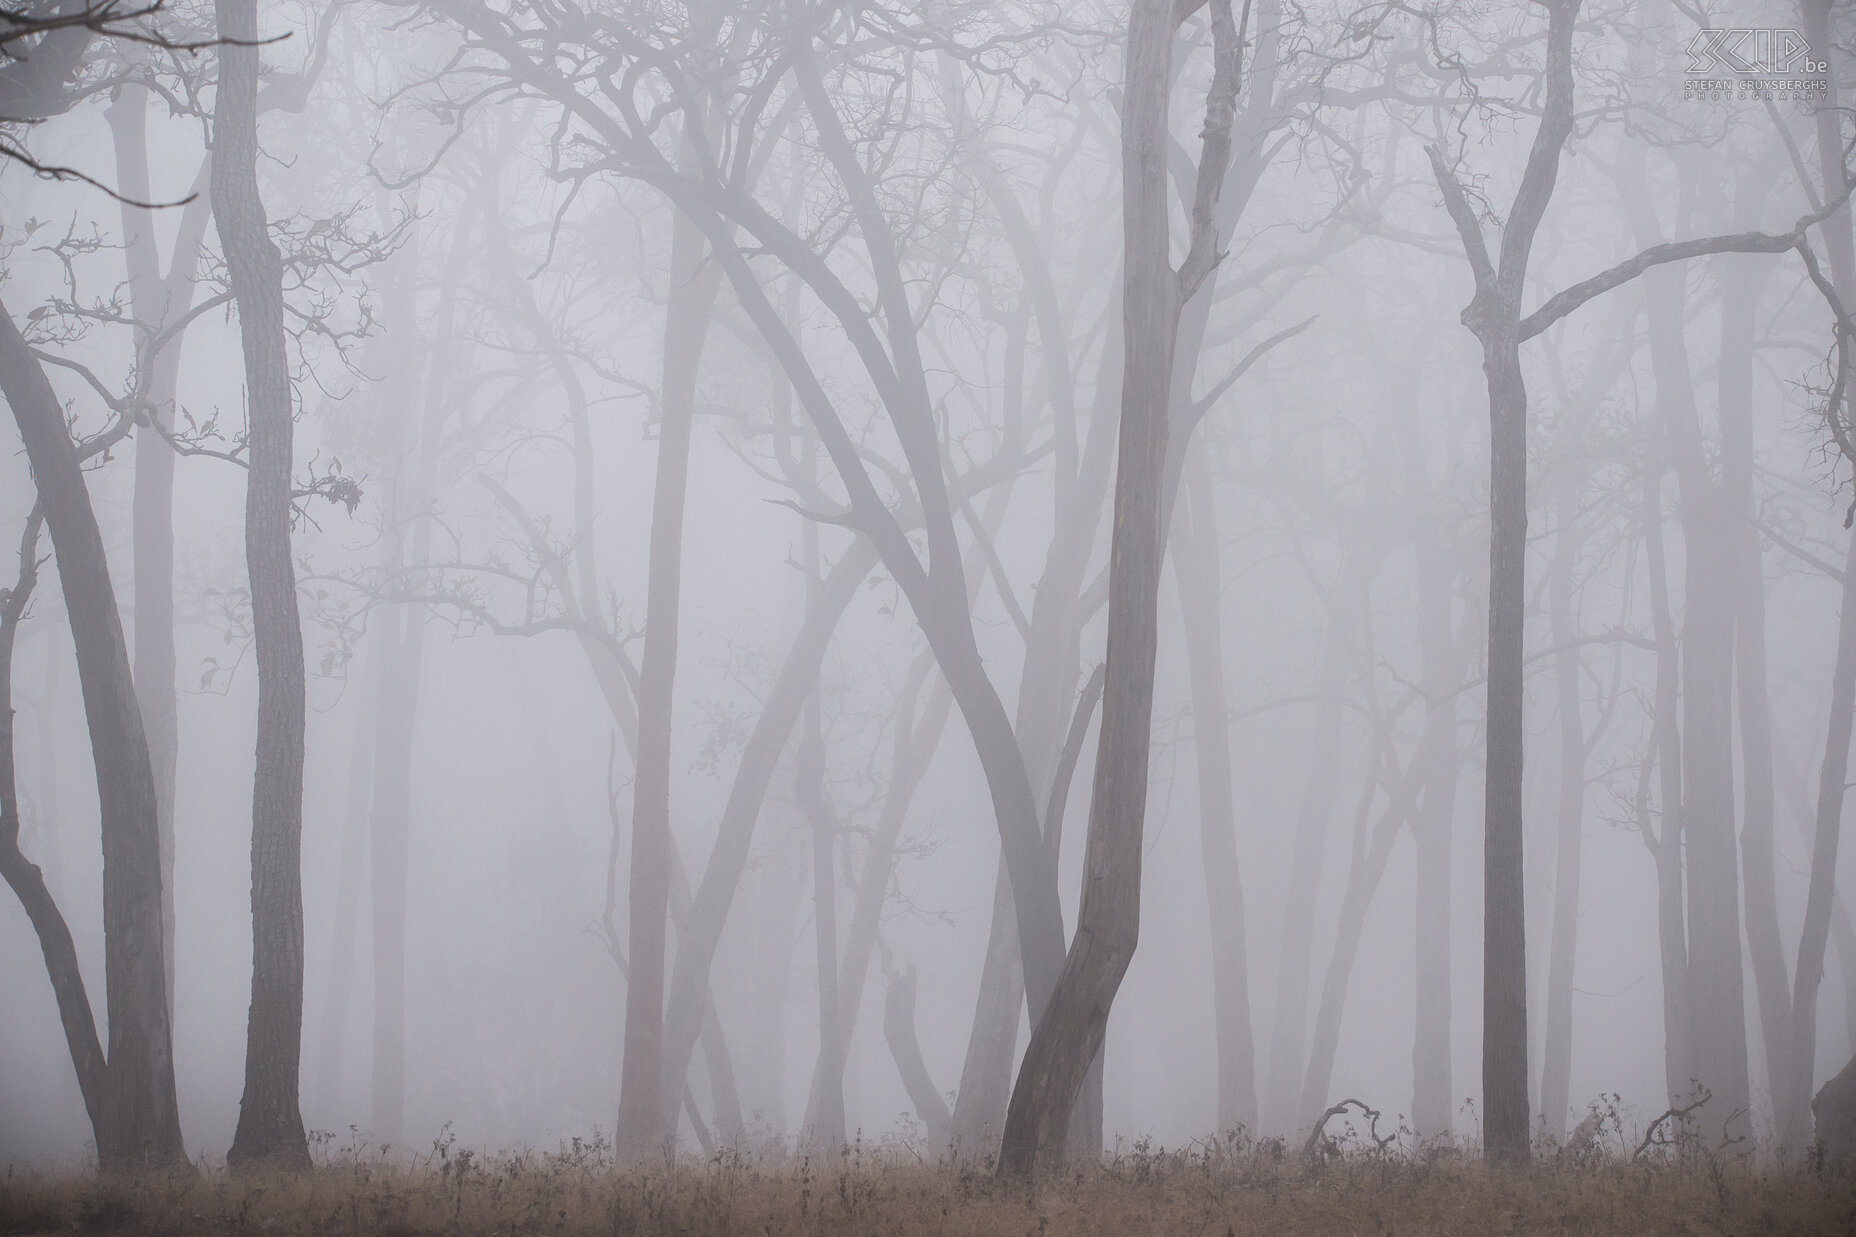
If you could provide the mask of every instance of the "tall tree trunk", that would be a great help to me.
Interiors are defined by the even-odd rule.
[[[348,1029],[354,993],[361,890],[364,872],[366,824],[374,742],[374,714],[380,692],[371,672],[360,686],[352,728],[346,788],[341,816],[341,837],[336,882],[336,896],[323,1009],[315,1067],[319,1082],[318,1095],[326,1113],[347,1111],[344,1079]]]
[[[158,800],[127,648],[102,538],[61,405],[41,366],[4,307],[0,304],[0,388],[12,408],[43,503],[76,652],[96,774],[104,860],[103,893],[108,1061],[96,1132],[99,1163],[105,1170],[185,1165],[186,1159],[178,1118],[165,970],[159,946],[162,933]]]
[[[1415,759],[1422,763],[1422,806],[1412,819],[1417,868],[1414,915],[1416,962],[1412,1124],[1420,1139],[1447,1138],[1451,1132],[1455,1094],[1452,1082],[1451,1027],[1451,968],[1452,856],[1455,810],[1461,758],[1457,736],[1457,706],[1462,668],[1452,617],[1454,570],[1443,528],[1432,528],[1418,548],[1420,639],[1426,694],[1424,728]]]
[[[1853,716],[1856,711],[1856,537],[1852,537],[1845,562],[1836,658],[1832,674],[1829,722],[1820,773],[1809,882],[1793,986],[1790,1057],[1793,1067],[1787,1076],[1791,1089],[1780,1112],[1808,1105],[1815,1082],[1817,1038],[1817,996],[1823,973],[1847,783]]]
[[[1710,476],[1684,336],[1684,285],[1682,271],[1666,266],[1645,275],[1650,349],[1659,410],[1680,490],[1684,558],[1680,669],[1682,753],[1683,852],[1686,862],[1687,951],[1695,1078],[1713,1096],[1699,1119],[1710,1140],[1751,1132],[1740,908],[1740,877],[1733,781],[1734,614],[1732,552],[1735,522],[1726,516],[1720,485]],[[1647,229],[1654,223],[1638,217],[1639,240],[1661,241]]]
[[[291,545],[293,437],[292,394],[286,356],[281,257],[272,239],[256,176],[258,59],[256,0],[216,0],[217,22],[222,44],[214,132],[213,196],[230,282],[238,306],[247,393],[249,459],[245,530],[259,690],[251,856],[253,961],[243,1097],[228,1163],[237,1167],[263,1165],[303,1171],[311,1167],[299,1104],[304,959],[301,848],[305,712],[305,667]]]
[[[1787,1112],[1782,1103],[1790,1088],[1790,989],[1786,973],[1774,863],[1775,789],[1765,630],[1766,584],[1761,544],[1754,524],[1753,453],[1753,341],[1759,298],[1774,264],[1747,256],[1721,257],[1723,285],[1718,376],[1722,515],[1728,532],[1729,592],[1734,610],[1734,657],[1742,786],[1741,853],[1748,951],[1758,1004],[1769,1092],[1775,1106],[1775,1132],[1781,1147],[1799,1151],[1809,1140],[1809,1112]],[[1743,178],[1737,187],[1737,215],[1747,223],[1773,177]]]
[[[1207,99],[1200,175],[1191,212],[1191,240],[1183,270],[1171,267],[1167,166],[1172,44],[1179,18],[1168,0],[1137,0],[1129,24],[1122,143],[1126,283],[1123,390],[1108,599],[1107,680],[1085,859],[1085,881],[1076,932],[1048,1001],[1041,1005],[1008,1108],[999,1171],[1020,1177],[1061,1160],[1075,1098],[1102,1046],[1110,1006],[1138,941],[1142,844],[1148,774],[1159,576],[1163,560],[1166,468],[1174,357],[1181,307],[1218,261],[1215,214],[1228,161],[1241,62],[1237,28],[1228,0],[1213,0],[1214,72]]]
[[[1313,967],[1314,907],[1323,867],[1327,838],[1341,784],[1335,773],[1341,753],[1343,693],[1347,645],[1353,634],[1351,621],[1331,610],[1320,653],[1308,773],[1296,815],[1293,849],[1285,887],[1271,1028],[1267,1092],[1264,1113],[1265,1130],[1277,1133],[1292,1132],[1301,1119],[1301,1086],[1307,1057],[1308,990]],[[1345,602],[1353,593],[1344,575],[1333,593]]]
[[[1555,663],[1560,759],[1551,935],[1549,947],[1545,1034],[1540,1101],[1546,1136],[1557,1142],[1565,1137],[1569,1104],[1573,1030],[1572,1001],[1577,942],[1584,814],[1586,743],[1581,685],[1582,659],[1576,646],[1575,587],[1574,574],[1580,542],[1577,526],[1578,478],[1569,461],[1563,468],[1555,501],[1556,520],[1555,551],[1549,583],[1552,637],[1557,649]]]
[[[1836,865],[1851,735],[1852,709],[1856,707],[1856,543],[1853,539],[1845,567],[1837,655],[1832,677],[1830,717],[1820,774],[1807,899],[1792,987],[1788,1086],[1779,1110],[1782,1137],[1797,1137],[1816,1082],[1817,1000],[1835,894]],[[1801,0],[1800,7],[1806,40],[1832,63],[1830,100],[1816,114],[1816,141],[1823,195],[1829,200],[1847,184],[1839,83],[1848,67],[1848,58],[1831,37],[1832,0]],[[1856,297],[1856,244],[1852,235],[1852,212],[1846,201],[1822,225],[1833,282],[1845,307]],[[1833,415],[1848,419],[1848,399]]]
[[[634,1160],[658,1151],[668,1134],[663,1108],[666,933],[671,866],[670,767],[685,498],[697,379],[719,272],[712,264],[704,265],[702,234],[681,212],[674,215],[664,350],[662,408],[650,540],[645,634],[638,691],[639,737],[632,818],[633,835],[628,918],[630,973],[627,991],[620,1101],[615,1143],[620,1154]]]
[[[1655,694],[1652,715],[1652,753],[1658,769],[1661,829],[1652,834],[1646,818],[1638,824],[1651,848],[1657,877],[1659,959],[1661,968],[1666,1100],[1672,1109],[1687,1104],[1694,1072],[1692,1009],[1689,994],[1684,866],[1682,860],[1683,825],[1681,736],[1677,722],[1679,685],[1678,646],[1669,604],[1666,555],[1663,536],[1662,477],[1667,466],[1659,431],[1645,454],[1641,524],[1646,544],[1653,634],[1656,646]]]
[[[1523,672],[1526,544],[1527,402],[1519,355],[1521,309],[1531,248],[1554,191],[1561,152],[1573,128],[1572,37],[1580,0],[1552,0],[1546,39],[1542,117],[1503,232],[1497,259],[1492,262],[1476,215],[1436,146],[1429,149],[1432,167],[1472,268],[1477,291],[1461,317],[1481,344],[1491,426],[1489,616],[1485,777],[1484,894],[1483,1109],[1485,1154],[1498,1162],[1524,1162],[1529,1156],[1529,1124],[1522,772],[1525,735]]]
[[[1384,734],[1376,748],[1357,810],[1351,861],[1341,906],[1334,947],[1325,973],[1303,1080],[1298,1124],[1306,1129],[1330,1103],[1329,1089],[1340,1040],[1345,1003],[1355,960],[1371,903],[1382,880],[1399,832],[1414,820],[1425,769],[1415,760],[1401,775],[1397,785],[1386,787],[1388,799],[1377,821],[1368,829],[1369,812],[1380,780],[1379,768],[1389,736]]]
[[[385,616],[381,636],[373,780],[369,805],[370,901],[373,953],[373,1013],[371,1107],[374,1138],[392,1144],[403,1137],[406,1088],[405,964],[410,876],[413,753],[428,613],[419,606],[400,606]],[[408,418],[414,406],[420,409],[418,424],[403,430],[413,467],[395,483],[384,509],[383,559],[388,579],[422,571],[430,560],[431,510],[444,443],[442,431],[455,395],[455,324],[460,277],[475,234],[470,216],[460,213],[446,258],[424,366],[424,390],[418,390],[411,361],[390,368],[385,404],[390,414]],[[405,316],[389,320],[389,335],[398,335],[402,357],[416,354],[422,339],[415,286],[407,281],[403,298],[388,301],[389,314],[397,307]]]
[[[1527,1160],[1529,1128],[1522,796],[1522,763],[1524,739],[1523,628],[1525,607],[1526,495],[1526,403],[1516,339],[1510,334],[1485,341],[1484,366],[1489,388],[1491,423],[1491,542],[1485,779],[1484,897],[1483,1106],[1485,1151],[1496,1160],[1516,1162]]]
[[[843,1084],[846,1050],[839,1013],[835,854],[837,827],[825,786],[826,757],[818,689],[816,684],[806,705],[796,756],[797,797],[809,822],[812,839],[812,871],[820,1049],[806,1137],[831,1152],[847,1142]],[[814,569],[817,562],[817,529],[809,521],[803,531],[807,564],[807,611],[816,611],[821,586]]]
[[[1217,1130],[1257,1130],[1257,1110],[1244,901],[1237,849],[1222,642],[1220,551],[1210,468],[1202,452],[1187,462],[1183,476],[1186,502],[1175,518],[1172,564],[1179,593],[1190,676],[1199,795],[1200,848],[1210,924],[1217,1079]]]
[[[176,455],[161,437],[156,421],[171,425],[181,351],[179,338],[166,336],[167,327],[190,308],[206,222],[210,216],[210,152],[203,163],[178,227],[167,276],[161,275],[153,212],[130,202],[152,200],[146,136],[148,89],[143,83],[124,82],[105,112],[114,144],[132,315],[138,324],[135,368],[138,429],[132,506],[134,619],[133,632],[134,674],[155,776],[160,817],[163,894],[163,954],[171,1003],[174,995],[174,830],[175,784],[179,743],[174,632],[173,493]]]

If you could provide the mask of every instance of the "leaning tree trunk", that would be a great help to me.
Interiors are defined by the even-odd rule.
[[[12,409],[44,505],[76,653],[95,766],[104,861],[103,896],[108,1063],[96,1127],[99,1166],[107,1170],[185,1165],[186,1159],[178,1118],[165,972],[160,947],[162,928],[158,798],[122,626],[102,538],[63,409],[42,367],[4,307],[0,305],[0,387]]]
[[[1206,105],[1204,148],[1191,214],[1191,240],[1183,269],[1171,267],[1167,164],[1171,53],[1179,16],[1169,0],[1136,0],[1128,31],[1122,142],[1126,285],[1124,293],[1124,376],[1110,566],[1106,685],[1077,929],[1055,986],[1035,1025],[1008,1109],[1000,1157],[1000,1173],[1024,1177],[1061,1159],[1076,1096],[1103,1043],[1109,1009],[1138,941],[1142,844],[1148,773],[1159,579],[1163,556],[1167,445],[1174,359],[1181,307],[1217,262],[1216,208],[1229,158],[1241,53],[1230,3],[1217,0],[1211,5],[1215,70]]]
[[[212,177],[217,219],[240,324],[247,387],[249,462],[245,531],[259,690],[252,838],[253,972],[240,1117],[227,1160],[234,1167],[264,1165],[300,1170],[311,1166],[298,1095],[302,1029],[304,952],[301,853],[306,673],[291,546],[293,429],[292,396],[286,356],[281,257],[272,240],[256,177],[258,60],[256,0],[216,0],[220,37],[242,41],[221,46]]]

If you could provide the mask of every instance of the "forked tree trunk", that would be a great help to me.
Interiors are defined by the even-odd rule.
[[[1523,637],[1525,602],[1527,403],[1520,362],[1520,319],[1529,253],[1555,186],[1561,151],[1573,128],[1571,45],[1580,0],[1552,0],[1546,41],[1543,114],[1502,237],[1498,261],[1491,261],[1478,218],[1435,146],[1429,150],[1433,169],[1473,270],[1476,291],[1462,318],[1481,344],[1491,426],[1489,619],[1486,730],[1484,872],[1483,1128],[1485,1153],[1495,1161],[1524,1162],[1529,1152],[1522,778],[1524,736]]]
[[[1180,309],[1217,262],[1216,208],[1228,163],[1241,51],[1229,0],[1213,0],[1214,70],[1206,107],[1203,156],[1191,214],[1191,241],[1183,270],[1171,267],[1167,165],[1172,43],[1179,17],[1169,0],[1137,0],[1130,22],[1126,57],[1122,144],[1126,286],[1124,298],[1125,356],[1108,608],[1107,680],[1077,929],[1050,997],[1038,1016],[1008,1109],[1000,1156],[1001,1174],[1026,1176],[1061,1159],[1075,1098],[1103,1043],[1109,1008],[1138,941],[1142,843],[1148,774],[1159,577],[1163,559],[1168,423]]]

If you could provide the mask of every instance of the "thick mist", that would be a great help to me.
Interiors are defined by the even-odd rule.
[[[450,1147],[873,1145],[1011,1158],[1008,1114],[1078,1153],[1244,1135],[1301,1145],[1329,1105],[1361,1100],[1403,1147],[1564,1142],[1596,1113],[1635,1131],[1684,1104],[1699,1138],[1796,1153],[1813,1138],[1808,1099],[1856,1054],[1856,940],[1841,833],[1856,665],[1848,374],[1856,264],[1845,168],[1854,15],[1843,4],[1166,4],[361,2],[254,6],[260,47],[221,39],[249,0],[177,1],[131,23],[9,36],[0,59],[0,370],[0,604],[15,600],[22,531],[39,579],[13,615],[0,958],[0,1164],[65,1167],[117,1156],[88,1111],[25,868],[38,865],[106,1049],[119,1008],[170,1026],[182,1155],[274,1154],[240,1115],[297,1111],[311,1157]],[[121,833],[80,635],[71,516],[89,500],[127,659],[152,800]],[[227,170],[254,123],[253,200]],[[38,440],[75,455],[58,494]],[[301,793],[280,765],[300,720]]]

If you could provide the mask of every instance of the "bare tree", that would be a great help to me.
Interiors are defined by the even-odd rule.
[[[166,977],[159,947],[162,931],[158,800],[125,640],[101,534],[80,465],[80,454],[40,360],[5,310],[0,307],[0,389],[11,406],[37,483],[75,643],[95,765],[104,854],[107,1052],[98,1055],[80,1033],[72,1045],[80,1076],[103,1061],[102,1075],[85,1086],[94,1124],[100,1165],[107,1169],[186,1164],[178,1117]]]
[[[1110,1005],[1138,941],[1142,834],[1146,807],[1159,575],[1163,562],[1170,397],[1180,312],[1221,256],[1215,215],[1225,179],[1241,72],[1241,40],[1229,0],[1212,3],[1214,73],[1207,97],[1203,152],[1191,207],[1188,254],[1179,270],[1172,267],[1167,128],[1174,36],[1185,13],[1168,0],[1140,0],[1130,17],[1123,106],[1124,374],[1109,590],[1107,681],[1085,860],[1086,877],[1075,937],[1049,1002],[1039,1012],[1008,1110],[1000,1158],[1000,1173],[1025,1176],[1062,1159],[1077,1093],[1103,1042]]]
[[[294,416],[285,342],[282,259],[273,241],[256,177],[259,57],[255,0],[217,0],[219,32],[238,44],[222,47],[215,122],[214,201],[232,287],[238,306],[246,376],[250,451],[245,530],[259,685],[259,704],[252,843],[253,975],[241,1115],[228,1160],[238,1166],[265,1164],[303,1171],[311,1165],[297,1096],[301,1052],[304,960],[301,849],[306,673],[291,544]]]

